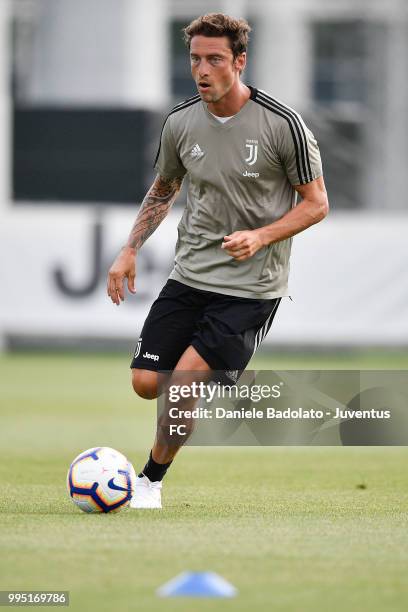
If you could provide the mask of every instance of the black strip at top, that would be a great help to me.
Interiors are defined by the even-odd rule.
[[[292,136],[295,147],[295,153],[297,170],[300,182],[303,184],[304,182],[302,178],[302,174],[300,166],[299,151],[292,123],[288,117],[280,111],[273,108],[268,104],[258,98],[254,100],[256,102],[265,108],[271,111],[285,119],[288,123]]]
[[[165,119],[161,130],[158,150],[154,161],[153,168],[155,167],[160,153],[161,147],[161,141],[164,128],[168,118],[173,114],[179,111],[189,107],[195,104],[201,100],[201,96],[197,95],[189,98],[175,106],[168,114]]]
[[[306,137],[302,126],[298,120],[297,116],[286,107],[276,103],[270,97],[263,95],[258,98],[261,103],[261,99],[265,103],[264,106],[273,112],[285,118],[291,129],[292,136],[294,143],[296,152],[299,159],[299,165],[298,172],[301,183],[305,183],[309,180],[306,163],[306,156],[307,152]],[[299,174],[300,162],[302,162],[302,172]],[[296,141],[295,131],[297,135],[298,139]]]
[[[254,100],[255,100],[258,93],[258,90],[252,86],[251,85],[247,85],[247,86],[250,90],[251,94],[249,99]]]
[[[302,155],[303,159],[305,172],[305,176],[309,175],[308,177],[311,182],[312,178],[312,173],[310,163],[307,141],[307,137],[302,123],[298,114],[294,110],[268,95],[262,92],[263,99],[270,101],[273,105],[280,108],[288,113],[294,119],[296,124],[300,129],[302,133],[303,137],[303,143],[304,147],[303,151],[304,155]],[[305,164],[308,164],[306,169]]]
[[[307,139],[303,126],[297,114],[288,107],[280,103],[263,92],[258,92],[259,94],[256,100],[258,103],[286,119],[290,128],[295,147],[295,153],[299,178],[302,184],[312,181],[312,174],[308,150]],[[300,155],[302,159],[303,173],[300,170]],[[299,141],[299,145],[298,145],[293,127],[295,128]]]

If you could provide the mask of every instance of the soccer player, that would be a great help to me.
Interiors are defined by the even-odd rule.
[[[270,328],[282,297],[288,295],[287,285],[292,237],[323,219],[329,210],[317,141],[297,112],[263,91],[243,83],[241,76],[246,64],[249,25],[245,20],[213,13],[196,18],[184,30],[186,44],[190,52],[191,72],[199,93],[175,106],[164,121],[155,166],[157,176],[143,201],[128,239],[109,270],[107,290],[112,302],[118,305],[124,300],[124,278],[131,293],[135,292],[135,262],[138,251],[166,216],[179,193],[184,177],[188,182],[187,204],[179,224],[174,267],[167,282],[152,306],[143,327],[131,365],[133,388],[140,397],[151,399],[158,397],[170,382],[210,381],[214,371],[223,371],[230,385],[236,381]],[[161,482],[182,442],[170,445],[159,424],[149,459],[139,476],[131,508],[161,508]],[[196,400],[190,397],[177,404],[179,408],[190,409]],[[296,206],[298,193],[302,199]]]

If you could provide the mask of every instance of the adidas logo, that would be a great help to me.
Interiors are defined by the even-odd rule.
[[[204,153],[201,149],[198,143],[196,143],[193,147],[190,153],[191,157],[194,158],[198,159],[202,157],[204,154]]]

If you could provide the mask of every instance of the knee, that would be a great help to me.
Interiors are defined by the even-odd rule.
[[[138,395],[144,399],[153,399],[157,398],[158,394],[157,387],[158,387],[157,380],[157,373],[153,371],[138,369],[134,368],[132,371],[132,384],[133,388],[137,395]]]

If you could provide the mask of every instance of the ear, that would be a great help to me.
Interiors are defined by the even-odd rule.
[[[240,72],[241,72],[245,69],[247,56],[246,52],[243,52],[235,58],[234,63],[235,68]]]

